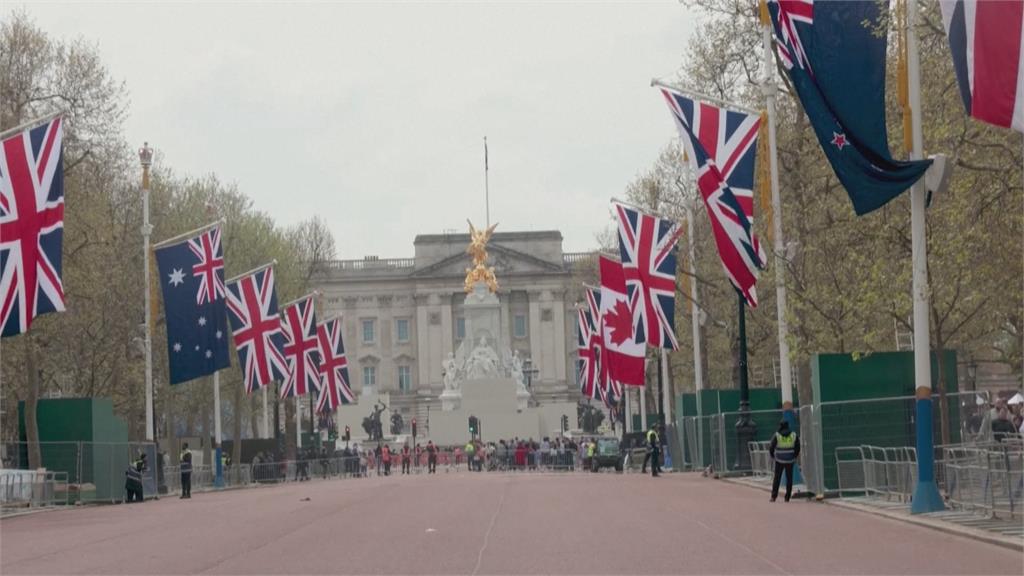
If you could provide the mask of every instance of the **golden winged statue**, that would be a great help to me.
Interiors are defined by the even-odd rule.
[[[466,276],[464,284],[464,288],[467,293],[472,292],[474,284],[478,282],[485,282],[492,293],[497,292],[498,284],[494,272],[494,268],[486,266],[488,257],[486,246],[497,226],[497,223],[486,229],[478,229],[467,219],[469,225],[471,242],[465,251],[472,256],[474,267],[466,269]]]

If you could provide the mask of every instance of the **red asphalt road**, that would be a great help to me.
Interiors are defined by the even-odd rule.
[[[1022,553],[960,537],[815,502],[769,503],[765,492],[689,474],[653,478],[634,474],[462,474],[325,481],[196,495],[190,500],[167,498],[145,504],[79,508],[0,520],[0,574],[14,574],[692,574],[1022,574]]]

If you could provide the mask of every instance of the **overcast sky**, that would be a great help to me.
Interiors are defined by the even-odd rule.
[[[695,16],[674,0],[616,2],[258,3],[31,3],[26,6],[38,25],[54,36],[94,40],[113,77],[126,81],[131,101],[126,137],[134,144],[148,140],[178,172],[195,175],[214,172],[225,181],[235,181],[259,208],[287,225],[320,213],[329,220],[341,258],[412,256],[414,235],[466,228],[465,218],[484,223],[483,135],[489,143],[491,216],[502,231],[559,229],[567,251],[592,249],[595,235],[608,224],[608,204],[675,136],[673,121],[649,79],[676,75]]]

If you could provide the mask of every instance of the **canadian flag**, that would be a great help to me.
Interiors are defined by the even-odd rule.
[[[627,386],[644,386],[644,376],[645,344],[637,341],[634,331],[632,304],[628,299],[624,272],[620,262],[602,255],[599,260],[601,287],[602,350],[602,363],[606,365],[608,378]]]

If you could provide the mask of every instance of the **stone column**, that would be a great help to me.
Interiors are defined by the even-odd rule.
[[[416,295],[414,299],[416,310],[416,344],[419,387],[428,386],[432,381],[430,377],[430,368],[432,361],[432,339],[429,334],[430,326],[429,321],[430,317],[426,295]]]
[[[542,379],[540,371],[543,363],[542,358],[541,335],[540,326],[541,328],[540,299],[540,292],[531,290],[527,292],[528,296],[529,310],[529,335],[530,353],[534,369],[538,370],[535,380],[535,384]]]
[[[564,293],[557,293],[553,302],[552,311],[552,319],[554,326],[554,334],[555,354],[554,353],[555,378],[562,383],[566,381],[566,319],[564,299]]]

